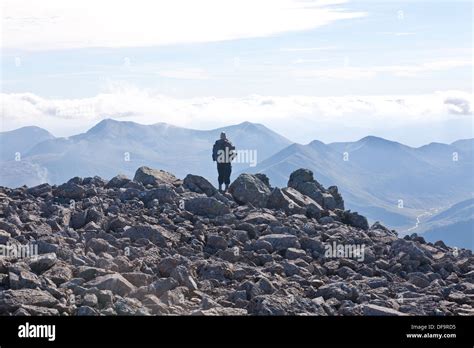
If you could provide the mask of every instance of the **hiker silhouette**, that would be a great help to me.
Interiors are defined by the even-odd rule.
[[[228,140],[225,132],[221,132],[220,137],[215,143],[213,147],[212,155],[213,161],[217,162],[218,180],[219,187],[219,191],[224,192],[228,190],[232,168],[232,161],[236,155],[235,150],[235,146]],[[222,189],[222,184],[225,184],[225,188],[224,191]]]

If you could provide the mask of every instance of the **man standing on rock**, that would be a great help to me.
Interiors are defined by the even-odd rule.
[[[235,148],[232,144],[227,138],[225,132],[220,133],[220,139],[216,141],[213,147],[213,151],[212,155],[213,161],[217,161],[218,179],[219,187],[219,191],[222,192],[222,184],[225,184],[224,192],[227,191],[230,183],[230,178],[232,167],[231,161],[236,157]]]

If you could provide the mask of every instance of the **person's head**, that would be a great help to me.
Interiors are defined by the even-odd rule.
[[[220,137],[220,139],[224,140],[227,139],[226,134],[225,132],[221,132]]]

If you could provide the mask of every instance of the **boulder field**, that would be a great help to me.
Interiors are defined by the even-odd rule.
[[[205,178],[189,174],[183,181],[164,171],[141,166],[132,180],[120,174],[108,181],[98,177],[73,178],[60,186],[45,184],[34,187],[0,188],[0,315],[330,315],[474,315],[474,259],[470,250],[447,247],[442,241],[430,244],[416,234],[402,238],[378,222],[370,226],[365,217],[345,209],[343,199],[335,185],[325,189],[307,169],[299,169],[291,174],[287,188],[273,188],[264,174],[242,174],[230,185],[228,193],[220,193]],[[18,253],[21,248],[34,251],[32,256]]]

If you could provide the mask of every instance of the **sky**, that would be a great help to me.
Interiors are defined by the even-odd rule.
[[[208,129],[248,121],[261,123],[296,142],[306,143],[316,139],[326,142],[356,140],[367,135],[375,135],[417,146],[432,142],[448,142],[473,136],[473,4],[469,0],[355,1],[327,0],[152,0],[3,0],[1,6],[1,130],[5,131],[28,125],[38,125],[61,137],[85,131],[105,117],[148,124],[165,122],[189,128]]]

